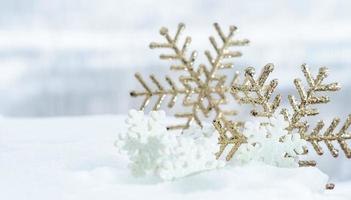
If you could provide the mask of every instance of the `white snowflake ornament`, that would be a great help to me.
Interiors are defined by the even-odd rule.
[[[131,110],[126,121],[128,128],[127,132],[120,134],[116,142],[116,146],[130,158],[130,167],[134,176],[152,175],[158,177],[163,180],[171,180],[186,176],[206,170],[215,169],[224,166],[224,162],[216,160],[215,153],[217,150],[217,141],[214,133],[214,129],[206,125],[203,129],[199,128],[193,127],[183,132],[183,134],[167,131],[166,126],[162,123],[166,117],[164,111],[154,111],[150,112],[149,116],[145,116],[142,111]]]
[[[254,161],[262,162],[271,165],[279,167],[298,167],[298,154],[302,152],[306,142],[300,138],[299,134],[290,134],[285,130],[286,124],[283,118],[279,115],[270,118],[268,124],[262,124],[257,121],[252,122],[250,121],[245,123],[245,125],[243,133],[247,139],[247,143],[241,145],[234,157],[232,163],[237,164],[245,164]]]

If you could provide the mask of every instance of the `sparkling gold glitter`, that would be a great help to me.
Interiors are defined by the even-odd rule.
[[[191,42],[191,38],[187,36],[181,46],[179,44],[180,36],[186,26],[180,23],[174,37],[171,36],[167,28],[161,28],[160,33],[165,39],[164,43],[153,42],[149,45],[151,49],[159,48],[168,50],[169,54],[160,54],[160,60],[171,60],[175,62],[170,65],[171,70],[177,72],[182,72],[182,75],[178,77],[179,87],[170,76],[166,76],[165,79],[168,85],[164,86],[158,81],[154,75],[150,75],[151,82],[155,86],[155,90],[145,82],[140,74],[134,75],[144,89],[143,91],[133,91],[130,93],[132,97],[143,97],[144,100],[139,109],[144,110],[148,105],[153,97],[157,98],[152,108],[154,110],[159,110],[165,97],[169,97],[168,107],[171,108],[176,104],[177,97],[182,96],[183,98],[182,105],[189,110],[181,113],[176,113],[175,117],[187,119],[184,124],[168,126],[168,129],[184,129],[188,128],[191,122],[195,121],[198,125],[202,127],[200,116],[208,118],[213,111],[216,118],[224,118],[238,114],[235,110],[228,111],[220,106],[227,104],[229,100],[231,86],[236,80],[238,76],[237,72],[233,72],[233,77],[231,81],[227,81],[227,76],[218,72],[224,69],[228,69],[233,68],[233,63],[227,60],[230,58],[239,57],[243,54],[238,51],[231,50],[232,47],[245,45],[249,43],[247,39],[241,40],[234,40],[233,37],[237,29],[234,25],[229,27],[229,33],[225,34],[217,23],[213,25],[221,41],[220,44],[216,42],[215,38],[211,36],[209,40],[214,49],[215,57],[209,50],[204,52],[209,64],[201,64],[196,67],[195,63],[197,56],[197,51],[192,51],[188,56],[187,50]],[[235,98],[234,93],[231,97]]]

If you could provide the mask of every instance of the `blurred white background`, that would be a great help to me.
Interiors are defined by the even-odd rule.
[[[129,91],[139,86],[133,75],[136,71],[166,73],[169,66],[167,62],[159,61],[157,52],[148,49],[149,42],[162,40],[157,31],[163,25],[174,31],[179,22],[187,23],[186,34],[193,37],[192,49],[203,50],[209,48],[208,36],[215,34],[211,23],[218,22],[224,27],[233,24],[239,27],[238,38],[248,38],[251,42],[249,47],[239,48],[245,56],[235,60],[238,71],[248,66],[260,68],[270,61],[277,67],[272,77],[279,77],[281,86],[279,91],[283,93],[293,92],[292,79],[302,75],[299,66],[303,63],[307,63],[315,73],[320,66],[328,66],[330,70],[330,81],[337,80],[344,88],[336,95],[332,95],[332,102],[322,107],[321,111],[327,119],[336,116],[344,118],[351,110],[349,102],[351,94],[351,1],[319,0],[275,1],[237,1],[184,0],[176,1],[146,0],[142,1],[90,0],[0,0],[0,114],[4,116],[19,117],[35,117],[104,114],[124,114],[140,101],[129,98]],[[350,170],[343,169],[338,171],[340,179],[351,176]],[[322,165],[326,171],[332,171],[332,167],[326,164]],[[326,159],[320,163],[330,161]]]

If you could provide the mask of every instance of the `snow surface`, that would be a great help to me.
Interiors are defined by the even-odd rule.
[[[328,199],[343,200],[351,199],[351,182],[338,182],[334,191],[322,191],[327,180],[327,176],[316,168],[281,169],[267,166],[252,165],[242,168],[236,167],[207,172],[187,177],[176,181],[160,183],[148,178],[133,178],[127,168],[127,160],[123,157],[119,156],[113,144],[119,132],[126,130],[123,121],[126,116],[94,116],[88,117],[21,119],[1,118],[0,123],[0,199],[9,200],[62,200],[68,200],[151,199],[271,199]]]

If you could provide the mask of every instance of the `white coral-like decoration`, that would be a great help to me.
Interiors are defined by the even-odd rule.
[[[241,145],[236,154],[232,162],[235,164],[244,164],[253,161],[263,162],[269,165],[280,167],[298,167],[298,155],[303,152],[303,148],[306,144],[305,140],[301,139],[299,134],[289,134],[285,129],[287,126],[286,122],[281,115],[277,115],[270,118],[269,123],[265,125],[260,124],[259,122],[246,122],[243,134],[247,137],[248,143]]]
[[[164,180],[171,180],[186,176],[206,170],[215,169],[223,166],[224,162],[216,160],[215,153],[217,150],[217,141],[214,133],[214,129],[207,125],[202,128],[192,127],[181,134],[173,132],[169,133],[163,123],[166,114],[162,111],[151,111],[148,118],[142,111],[131,110],[126,121],[128,128],[127,132],[120,134],[116,142],[116,146],[130,158],[130,168],[135,176],[153,175]]]

